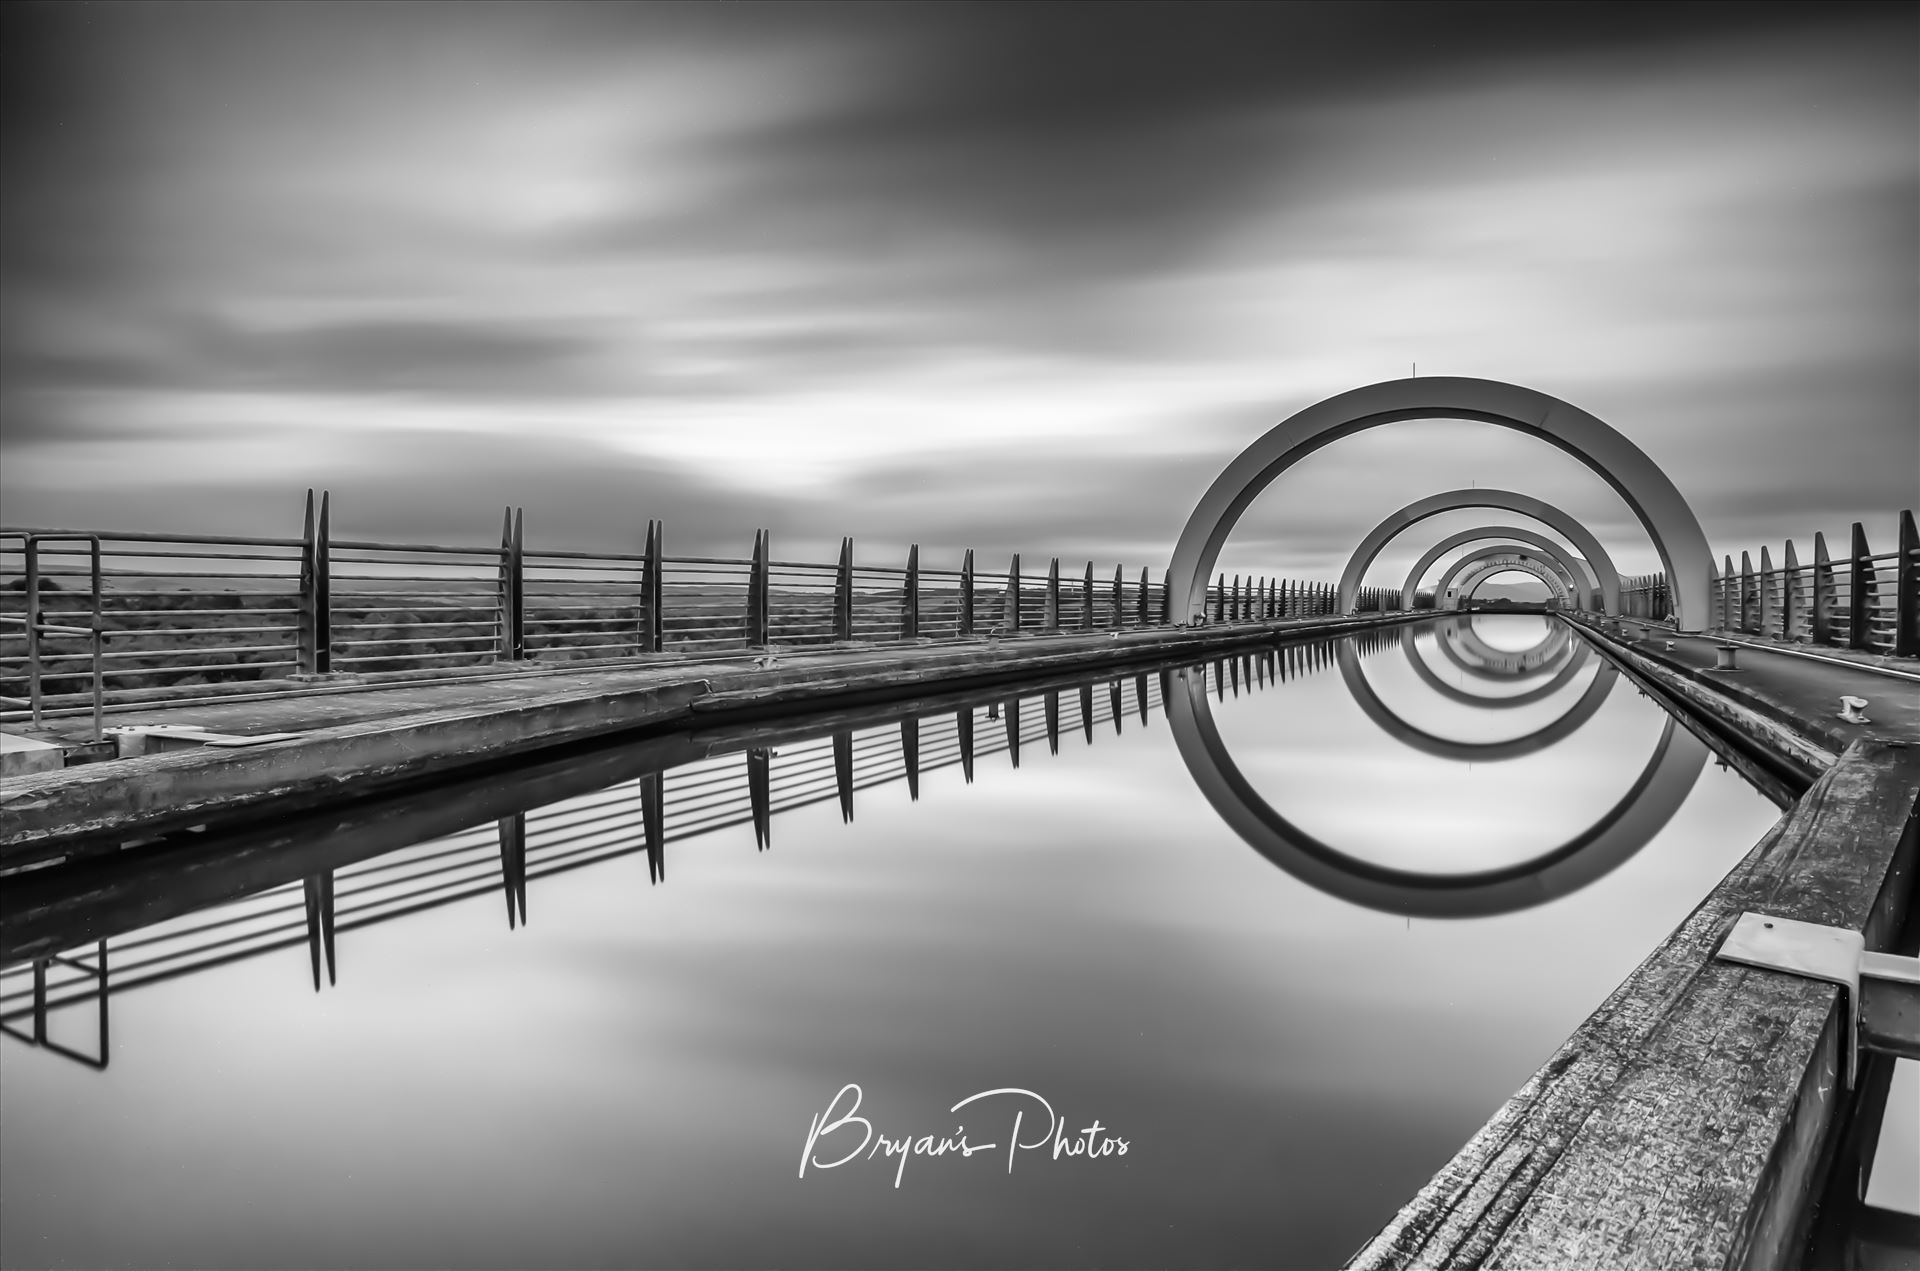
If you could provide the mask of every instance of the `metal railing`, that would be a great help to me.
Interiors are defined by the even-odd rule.
[[[979,568],[970,549],[955,568],[923,567],[917,545],[900,566],[855,565],[853,540],[844,539],[835,563],[774,560],[766,530],[746,558],[669,556],[661,521],[649,522],[643,551],[626,553],[547,550],[527,547],[521,509],[508,509],[498,544],[448,545],[334,538],[330,494],[308,492],[302,535],[290,538],[15,529],[0,534],[0,620],[0,720],[74,714],[88,709],[84,662],[92,656],[95,709],[128,709],[221,697],[271,697],[363,677],[423,679],[757,649],[1157,627],[1172,621],[1165,576],[1093,565],[1063,577],[1058,557],[1037,573],[1015,554],[1003,572]],[[1270,621],[1334,612],[1334,588],[1323,583],[1223,576],[1207,592],[1212,621]],[[113,651],[62,652],[41,648],[41,636],[96,632]]]
[[[1812,561],[1800,562],[1793,541],[1786,541],[1777,567],[1767,546],[1760,549],[1757,568],[1750,551],[1742,551],[1738,568],[1728,554],[1711,578],[1708,630],[1899,656],[1920,656],[1920,538],[1911,509],[1899,513],[1898,546],[1891,552],[1872,552],[1862,523],[1852,523],[1845,557],[1834,560],[1823,534],[1815,533]],[[1664,573],[1623,579],[1622,606],[1625,615],[1659,620],[1671,617],[1670,595]]]

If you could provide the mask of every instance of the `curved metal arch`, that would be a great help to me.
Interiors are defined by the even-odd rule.
[[[1474,586],[1497,573],[1517,570],[1540,578],[1564,605],[1570,600],[1565,581],[1541,560],[1527,551],[1496,546],[1471,554],[1449,567],[1436,584],[1436,605],[1445,605],[1446,594],[1457,576],[1466,573]],[[1460,598],[1470,594],[1471,589],[1464,580],[1459,588]],[[1454,604],[1446,607],[1458,607],[1457,599]]]
[[[1235,523],[1258,494],[1278,475],[1320,447],[1363,430],[1390,423],[1435,418],[1468,419],[1510,428],[1550,443],[1581,461],[1619,493],[1647,531],[1669,579],[1677,628],[1698,631],[1709,614],[1712,554],[1698,521],[1682,495],[1655,462],[1626,437],[1586,411],[1536,390],[1498,381],[1459,377],[1428,377],[1389,381],[1351,390],[1306,407],[1255,440],[1222,471],[1199,501],[1178,539],[1168,570],[1170,592],[1184,620],[1204,613],[1207,580]],[[1617,586],[1609,612],[1617,605]]]
[[[1554,674],[1542,683],[1518,693],[1490,697],[1471,693],[1460,687],[1446,683],[1432,666],[1418,652],[1414,632],[1410,628],[1405,630],[1402,641],[1403,651],[1417,676],[1429,687],[1444,697],[1476,708],[1493,710],[1514,709],[1552,696],[1574,678],[1593,656],[1592,647],[1583,641],[1576,642],[1561,663],[1554,664]],[[1471,675],[1481,675],[1480,669],[1462,666],[1462,670]],[[1451,648],[1442,641],[1443,650]]]
[[[1384,704],[1361,671],[1357,659],[1347,656],[1336,656],[1342,677],[1360,709],[1384,732],[1401,743],[1430,756],[1462,762],[1479,763],[1500,762],[1524,757],[1546,748],[1572,734],[1600,709],[1618,681],[1618,670],[1605,661],[1571,709],[1542,728],[1514,738],[1490,742],[1466,742],[1440,737],[1409,724]]]
[[[1562,546],[1549,537],[1531,530],[1510,526],[1485,526],[1451,535],[1430,549],[1411,569],[1402,588],[1401,609],[1413,610],[1420,579],[1432,565],[1448,552],[1461,545],[1487,539],[1509,539],[1536,548],[1567,575],[1570,583],[1576,588],[1581,608],[1585,607],[1600,590],[1598,583],[1586,561],[1566,553]]]
[[[1538,520],[1567,540],[1592,571],[1600,590],[1599,604],[1604,613],[1618,613],[1620,576],[1604,546],[1580,521],[1550,503],[1513,491],[1485,488],[1445,491],[1410,503],[1381,521],[1362,539],[1344,568],[1338,590],[1343,611],[1349,610],[1365,572],[1386,544],[1416,523],[1441,513],[1470,508],[1498,508]]]
[[[1499,869],[1460,875],[1427,875],[1380,866],[1340,852],[1288,822],[1254,789],[1234,763],[1213,719],[1203,677],[1179,673],[1173,677],[1181,689],[1166,696],[1165,711],[1181,756],[1208,803],[1246,843],[1279,868],[1315,889],[1372,910],[1427,917],[1478,917],[1526,909],[1568,895],[1599,879],[1633,856],[1665,826],[1693,788],[1707,757],[1706,746],[1669,716],[1649,761],[1625,795],[1586,831],[1531,860]]]

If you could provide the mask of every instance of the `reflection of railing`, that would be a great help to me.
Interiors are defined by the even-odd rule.
[[[1898,547],[1892,552],[1872,553],[1861,522],[1851,525],[1847,555],[1837,562],[1830,555],[1824,534],[1815,534],[1813,560],[1802,564],[1791,539],[1785,543],[1781,563],[1776,567],[1768,547],[1761,547],[1757,569],[1750,552],[1742,551],[1738,569],[1728,554],[1712,578],[1709,627],[1720,631],[1903,656],[1920,656],[1920,539],[1911,510],[1900,513]],[[1624,616],[1664,619],[1672,612],[1664,574],[1653,574],[1623,581]]]
[[[498,545],[452,546],[334,538],[330,496],[309,494],[300,538],[8,531],[0,539],[0,605],[35,572],[23,609],[45,608],[49,617],[77,617],[68,587],[81,576],[77,548],[37,546],[57,537],[90,538],[96,576],[93,625],[111,632],[116,650],[101,657],[100,678],[110,707],[314,691],[313,681],[364,675],[419,677],[486,674],[541,663],[605,662],[669,653],[1158,626],[1169,621],[1165,583],[1116,565],[1109,576],[1091,564],[1065,577],[1056,557],[1038,574],[1016,554],[1003,572],[977,568],[970,549],[955,568],[923,567],[916,545],[901,566],[855,565],[853,540],[844,539],[834,564],[774,560],[768,533],[759,530],[748,558],[667,556],[662,523],[651,521],[642,552],[531,550],[519,509],[508,511]],[[61,715],[86,708],[73,654],[37,658],[31,639],[0,630],[0,689]],[[1332,612],[1331,588],[1289,580],[1224,578],[1209,594],[1216,620],[1274,619]]]
[[[1035,690],[995,689],[956,709],[901,717],[881,726],[846,726],[818,735],[757,745],[753,736],[720,754],[510,815],[100,941],[97,965],[103,969],[110,949],[114,965],[113,990],[119,992],[307,943],[315,988],[333,977],[338,934],[499,890],[505,895],[510,927],[527,920],[529,881],[636,854],[647,855],[650,878],[664,882],[666,845],[751,822],[760,849],[771,847],[774,816],[833,800],[850,822],[856,791],[904,780],[916,799],[922,774],[959,765],[971,782],[977,757],[1006,752],[1018,768],[1023,745],[1058,752],[1061,734],[1080,731],[1091,745],[1098,725],[1122,732],[1128,714],[1145,722],[1161,705],[1165,672]],[[0,1022],[33,1015],[43,1038],[46,1012],[104,993],[105,980],[67,958],[40,956],[0,972]],[[1221,697],[1332,667],[1332,645],[1323,642],[1266,648],[1212,661],[1208,674]],[[1367,655],[1393,646],[1393,632],[1364,632],[1351,637]]]

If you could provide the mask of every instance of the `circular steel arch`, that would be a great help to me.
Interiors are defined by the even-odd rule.
[[[1402,588],[1401,609],[1413,610],[1420,578],[1439,558],[1458,546],[1486,539],[1511,539],[1540,550],[1543,556],[1562,570],[1576,589],[1581,608],[1585,608],[1601,590],[1587,563],[1576,556],[1570,557],[1565,549],[1551,538],[1528,529],[1510,526],[1485,526],[1453,534],[1434,546],[1411,569]]]
[[[1427,917],[1479,917],[1527,909],[1578,891],[1632,857],[1664,827],[1693,788],[1707,757],[1706,746],[1669,716],[1651,757],[1628,792],[1589,829],[1538,857],[1513,866],[1463,875],[1429,875],[1388,868],[1340,852],[1287,821],[1254,789],[1233,761],[1213,719],[1204,678],[1181,671],[1169,676],[1182,690],[1167,694],[1163,706],[1183,761],[1209,804],[1246,843],[1279,868],[1315,889],[1372,910]]]
[[[1207,581],[1232,528],[1256,496],[1281,473],[1317,449],[1340,438],[1383,424],[1422,419],[1467,419],[1509,428],[1550,443],[1581,461],[1617,491],[1647,531],[1668,577],[1677,629],[1696,632],[1708,620],[1712,554],[1696,516],[1664,471],[1628,438],[1588,412],[1537,390],[1499,381],[1461,377],[1427,377],[1388,381],[1351,390],[1306,407],[1258,438],[1227,465],[1199,501],[1177,541],[1168,572],[1170,592],[1184,621],[1204,614]]]
[[[1436,605],[1443,605],[1445,595],[1456,576],[1467,573],[1474,587],[1495,574],[1512,570],[1528,573],[1544,582],[1564,606],[1570,600],[1565,581],[1544,562],[1524,549],[1494,546],[1472,554],[1453,564],[1436,583]],[[1463,600],[1470,589],[1464,581],[1459,590]]]
[[[1600,590],[1599,604],[1604,613],[1618,613],[1620,576],[1605,548],[1583,524],[1558,507],[1526,494],[1493,488],[1468,488],[1443,492],[1410,503],[1385,518],[1366,535],[1350,557],[1339,583],[1342,611],[1349,611],[1365,572],[1386,544],[1416,523],[1442,513],[1469,508],[1496,508],[1517,513],[1541,522],[1566,539],[1592,571]]]

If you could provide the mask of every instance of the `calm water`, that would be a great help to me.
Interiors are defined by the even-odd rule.
[[[110,918],[108,901],[67,898],[75,960],[91,964],[98,922],[112,921],[109,1066],[97,1069],[99,1013],[82,970],[51,968],[48,1037],[72,1054],[0,1037],[0,1256],[9,1266],[1334,1266],[1388,1219],[1765,831],[1779,812],[1555,625],[1499,615],[1089,684],[946,701],[904,726],[898,713],[684,737],[478,783],[285,844],[288,884],[237,863],[141,884],[143,898],[237,896],[200,911]],[[334,981],[310,932],[301,870],[332,878]],[[8,1028],[31,1033],[32,974],[17,964],[3,978]],[[764,772],[766,816],[756,832],[754,772]],[[649,804],[665,831],[647,852]]]

